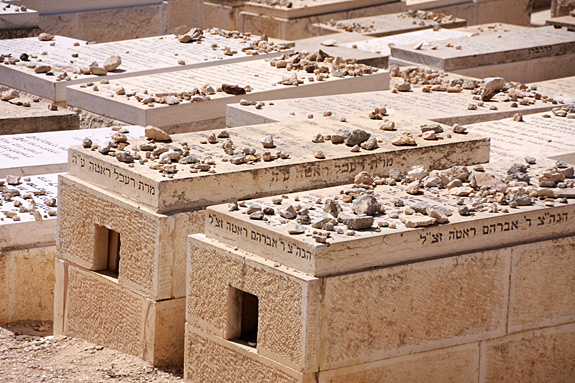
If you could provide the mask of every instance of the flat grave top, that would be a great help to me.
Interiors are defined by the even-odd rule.
[[[98,10],[109,8],[117,8],[126,7],[141,6],[157,4],[161,4],[161,0],[110,0],[88,1],[49,0],[11,0],[10,3],[22,5],[23,2],[30,8],[36,9],[43,14],[63,13],[83,11]]]
[[[0,40],[0,55],[5,55],[10,54],[18,58],[22,53],[39,55],[43,52],[48,52],[63,49],[72,49],[78,46],[87,44],[85,41],[63,36],[56,35],[52,41],[40,41],[37,37],[33,37],[16,39],[4,39]]]
[[[575,53],[575,33],[562,29],[557,29],[553,27],[543,27],[509,32],[501,35],[501,38],[494,39],[492,35],[481,35],[443,41],[429,46],[424,46],[417,49],[412,46],[395,46],[391,48],[392,56],[398,59],[427,65],[448,71],[473,67],[528,60],[533,59]]]
[[[564,16],[556,17],[546,20],[546,24],[549,25],[555,25],[568,28],[575,28],[575,17],[573,16],[568,15]]]
[[[290,51],[286,44],[262,41],[258,38],[236,32],[228,32],[217,29],[205,30],[201,40],[189,43],[182,43],[173,35],[137,39],[81,46],[47,51],[45,55],[30,54],[30,61],[19,61],[13,65],[0,65],[0,81],[6,85],[25,90],[56,101],[65,101],[65,86],[99,80],[174,71],[269,57]],[[120,56],[122,62],[119,67],[103,76],[93,75],[90,67],[94,61],[102,67],[108,57]],[[36,68],[43,65],[49,66],[48,73],[36,73]]]
[[[0,178],[0,230],[0,249],[23,246],[55,241],[56,233],[57,209],[57,198],[58,174],[46,174],[46,175],[9,179]]]
[[[391,46],[398,46],[423,44],[421,48],[435,46],[439,41],[472,36],[470,33],[447,29],[427,29],[418,31],[411,32],[382,37],[351,43],[342,44],[344,47],[355,48],[359,50],[373,52],[387,56],[391,56]]]
[[[297,18],[322,14],[339,12],[364,7],[375,6],[395,2],[397,0],[258,0],[246,2],[244,7],[245,11],[260,14],[265,14],[266,16],[286,18]]]
[[[327,54],[335,57],[339,56],[345,59],[355,59],[357,62],[384,68],[388,67],[388,58],[381,55],[371,53],[343,46],[344,43],[362,41],[371,38],[362,34],[353,32],[340,32],[336,33],[296,40],[294,49],[299,52],[305,51],[314,52],[320,49]]]
[[[516,181],[507,183],[509,164],[505,168],[487,169],[486,173],[475,167],[467,169],[462,167],[429,174],[420,168],[402,178],[410,180],[389,186],[389,180],[375,178],[375,182],[381,185],[359,187],[350,185],[257,199],[238,204],[210,206],[206,212],[206,237],[304,272],[317,276],[331,275],[449,255],[511,245],[518,242],[555,238],[575,234],[575,200],[575,192],[572,166],[559,169],[553,167],[551,171],[557,174],[563,172],[571,177],[562,182],[571,186],[542,188],[537,185],[537,176],[543,172],[542,168],[525,170],[532,184]],[[447,181],[455,179],[464,186],[446,188],[440,179]],[[413,195],[417,177],[422,177],[420,191]],[[499,203],[495,196],[488,193],[489,188],[500,190]],[[363,177],[364,182],[374,182],[374,177]],[[553,197],[545,200],[536,195]],[[251,213],[259,210],[268,214]],[[366,210],[375,216],[365,215]]]
[[[333,19],[326,23],[314,24],[323,31],[330,31],[334,33],[343,31],[360,33],[367,36],[377,37],[381,37],[409,32],[423,29],[427,29],[439,26],[446,28],[464,27],[466,24],[466,20],[448,15],[438,14],[428,11],[411,11],[407,12],[373,16],[334,21]]]
[[[492,36],[495,34],[498,36],[508,32],[524,30],[530,29],[530,27],[518,25],[503,23],[488,23],[482,24],[475,25],[456,28],[456,30],[470,33],[473,35],[482,35],[484,34]]]
[[[472,0],[413,0],[405,0],[406,7],[411,10],[420,10],[435,9],[443,7],[447,7],[452,5],[456,5],[468,3],[472,3]]]
[[[226,117],[226,125],[235,126],[282,121],[291,121],[304,120],[309,118],[322,119],[323,112],[333,112],[329,119],[338,119],[342,116],[362,116],[366,118],[374,108],[383,106],[391,110],[451,125],[455,123],[468,124],[481,122],[510,117],[517,113],[527,114],[547,111],[557,106],[545,99],[545,92],[540,99],[534,99],[535,93],[531,92],[525,92],[525,101],[520,99],[516,102],[507,101],[507,93],[496,94],[489,102],[474,101],[474,91],[464,89],[459,93],[437,92],[433,91],[428,93],[422,92],[422,87],[414,88],[410,91],[394,93],[390,90],[342,95],[315,97],[304,99],[275,100],[258,109],[253,106],[246,106],[235,104],[227,106]],[[458,78],[456,76],[444,74],[449,78]],[[391,77],[394,82],[397,77]]]
[[[18,6],[7,3],[0,2],[0,29],[10,29],[33,28],[38,27],[39,21],[38,11],[27,9],[26,7],[22,8]]]
[[[575,76],[570,76],[572,77],[567,77],[544,81],[536,82],[529,84],[531,86],[536,86],[538,91],[540,91],[550,95],[559,100],[561,100],[565,103],[575,103]]]
[[[289,70],[285,67],[291,59],[284,59],[261,60],[201,68],[114,80],[110,80],[109,84],[98,84],[94,86],[78,85],[69,88],[67,100],[68,104],[134,124],[145,125],[166,126],[225,117],[225,104],[247,99],[260,101],[275,98],[300,97],[366,90],[387,89],[389,85],[389,72],[357,64],[335,64],[335,61],[313,62],[298,69],[294,68]],[[314,63],[325,72],[314,75]],[[232,89],[223,84],[232,84],[240,87]]]
[[[505,161],[522,156],[528,156],[537,158],[558,156],[575,152],[575,113],[571,113],[573,118],[560,117],[551,112],[523,116],[523,122],[516,122],[511,118],[477,124],[469,125],[468,130],[477,134],[491,138],[491,161]]]
[[[171,145],[174,153],[162,155],[166,144],[158,143],[155,154],[159,159],[142,160],[148,156],[144,151],[154,147],[141,146],[147,140],[134,140],[123,150],[132,151],[136,146],[140,148],[133,163],[120,162],[118,158],[80,147],[72,147],[69,157],[69,174],[123,195],[135,202],[147,205],[161,213],[173,210],[201,208],[211,204],[226,202],[234,198],[249,198],[276,193],[322,187],[349,182],[355,170],[370,170],[384,173],[388,167],[407,167],[416,162],[424,161],[435,167],[447,167],[459,162],[476,163],[488,161],[488,140],[471,135],[457,135],[434,141],[427,141],[417,137],[420,125],[425,125],[428,121],[397,114],[386,117],[395,123],[396,131],[379,130],[380,120],[350,119],[345,122],[323,121],[305,121],[253,126],[229,129],[226,134],[215,132],[199,132],[174,135]],[[353,151],[345,144],[337,145],[326,142],[311,142],[317,132],[324,136],[337,133],[339,129],[362,129],[381,141],[377,146]],[[416,146],[395,146],[389,142],[398,135],[398,131],[414,132]],[[268,135],[273,138],[272,146],[261,142]]]
[[[4,178],[9,175],[22,176],[27,176],[39,174],[66,172],[68,163],[68,150],[71,146],[80,145],[84,138],[89,138],[93,141],[103,143],[108,142],[116,131],[111,128],[100,128],[98,129],[91,129],[38,133],[6,135],[0,136],[0,178]],[[144,137],[144,128],[139,126],[117,127],[130,139]]]

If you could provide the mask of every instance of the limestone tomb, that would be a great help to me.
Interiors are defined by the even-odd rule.
[[[39,26],[39,19],[38,12],[32,9],[28,9],[26,6],[22,7],[8,3],[0,2],[0,39],[9,39],[33,36],[40,33]]]

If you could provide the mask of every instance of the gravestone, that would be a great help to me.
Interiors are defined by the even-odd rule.
[[[419,87],[409,92],[401,92],[383,91],[309,98],[304,100],[294,99],[273,101],[268,103],[259,110],[254,107],[235,104],[228,105],[226,112],[226,125],[232,127],[281,121],[297,121],[309,119],[323,119],[324,111],[333,113],[327,119],[337,119],[350,116],[362,116],[366,118],[376,108],[384,106],[388,109],[446,124],[468,124],[494,120],[511,117],[516,113],[528,114],[547,111],[558,105],[544,100],[536,100],[533,104],[521,105],[520,103],[506,102],[504,95],[498,95],[489,102],[484,102],[481,107],[468,89],[458,93],[437,92],[423,93]],[[470,104],[474,104],[476,108],[470,110]]]
[[[36,35],[40,33],[38,12],[34,10],[11,5],[13,4],[0,2],[0,39],[5,39],[22,38]]]
[[[563,101],[565,103],[575,103],[575,76],[570,76],[572,77],[567,77],[550,80],[535,82],[528,85],[532,86],[536,86],[538,91],[541,91]]]
[[[139,356],[157,365],[182,365],[184,338],[186,235],[204,230],[204,207],[216,203],[341,183],[352,179],[356,171],[367,170],[385,173],[393,167],[407,170],[415,163],[442,168],[458,163],[487,162],[489,140],[460,135],[428,142],[418,137],[419,125],[429,122],[397,114],[389,114],[399,130],[387,132],[379,129],[380,121],[349,120],[345,122],[303,122],[244,127],[221,132],[202,132],[173,135],[170,143],[155,142],[155,155],[146,155],[152,147],[149,140],[132,140],[125,150],[142,157],[131,163],[121,162],[109,154],[77,147],[70,149],[68,174],[60,179],[60,202],[59,251],[56,265],[55,332],[86,339]],[[311,142],[315,133],[334,134],[341,128],[363,130],[382,140],[377,149],[353,151],[350,146]],[[106,234],[120,236],[119,270],[111,274],[106,257],[108,245],[98,240]],[[399,131],[409,131],[415,136],[416,147],[397,147],[389,143]],[[181,161],[173,156],[179,149],[183,149]],[[160,153],[161,160],[149,159]],[[127,302],[120,308],[118,301]],[[164,146],[175,150],[166,152]],[[132,152],[134,146],[142,150]],[[174,158],[169,165],[166,158]],[[126,154],[117,157],[126,160]]]
[[[72,49],[76,46],[85,45],[86,41],[76,39],[63,36],[56,35],[51,41],[42,41],[35,37],[29,37],[14,39],[10,39],[0,40],[0,54],[5,55],[10,54],[19,58],[19,56],[23,53],[39,55],[43,52],[47,52],[59,50],[60,48],[67,49]]]
[[[490,36],[475,36],[443,41],[428,47],[415,48],[411,46],[395,46],[391,48],[392,57],[400,62],[411,62],[465,75],[481,78],[485,77],[502,76],[509,80],[524,82],[530,82],[574,75],[575,71],[574,67],[568,64],[575,55],[575,33],[562,29],[556,29],[552,27],[538,28],[506,33],[500,39],[494,39]]]
[[[493,160],[509,161],[511,157],[533,157],[537,158],[562,156],[575,152],[575,118],[569,118],[556,116],[553,112],[523,116],[523,121],[519,122],[509,119],[505,119],[478,124],[468,125],[468,131],[491,138],[491,155]]]
[[[544,376],[555,381],[569,380],[571,360],[575,355],[570,341],[575,333],[575,307],[564,303],[575,299],[571,282],[575,274],[573,255],[575,248],[575,210],[572,168],[565,167],[572,187],[542,189],[537,186],[523,186],[535,193],[571,192],[571,199],[532,199],[519,187],[504,183],[508,166],[479,170],[460,167],[427,175],[416,169],[409,184],[390,185],[378,178],[358,174],[356,184],[251,200],[233,210],[227,204],[207,207],[205,234],[191,234],[188,259],[185,379],[194,382],[227,380],[237,368],[243,371],[236,381],[249,383],[258,375],[268,381],[368,381],[467,381],[475,379],[478,371],[488,371],[492,381],[509,376],[509,370],[521,365],[530,369],[522,376]],[[473,195],[462,196],[456,188],[429,186],[414,194],[411,188],[420,173],[423,185],[432,185],[440,178],[471,181]],[[485,192],[497,188],[511,204],[498,204]],[[243,324],[244,317],[258,324],[251,332]],[[510,208],[518,193],[527,204]],[[364,216],[367,200],[380,205]],[[258,303],[254,311],[241,302],[247,298]],[[480,188],[489,202],[477,204]],[[548,361],[563,368],[547,370]],[[527,170],[533,180],[540,169]],[[459,214],[463,207],[473,210],[472,214]],[[260,221],[256,212],[268,212]],[[300,212],[287,217],[289,209]],[[200,368],[209,362],[213,369]],[[429,370],[430,364],[444,367]]]
[[[398,34],[350,43],[343,44],[343,46],[363,51],[367,51],[389,57],[391,54],[391,47],[396,46],[424,44],[421,47],[429,47],[435,44],[439,41],[472,36],[470,33],[447,29],[434,30],[424,30]]]
[[[565,15],[567,16],[554,17],[547,20],[546,21],[546,25],[558,26],[566,28],[571,28],[571,29],[575,28],[575,17],[570,15]]]
[[[82,46],[65,49],[56,49],[48,51],[46,55],[40,55],[36,58],[31,58],[31,63],[19,61],[14,65],[0,65],[0,80],[3,84],[35,94],[56,101],[65,101],[65,86],[77,84],[128,77],[136,75],[151,74],[230,63],[274,56],[289,50],[282,44],[262,42],[263,47],[253,47],[259,39],[237,33],[228,35],[223,31],[204,31],[204,37],[199,42],[181,43],[172,35]],[[90,63],[97,62],[101,67],[110,56],[120,56],[123,62],[117,69],[102,76],[76,73],[82,68],[89,70]],[[47,73],[36,74],[34,69],[27,67],[30,64],[47,65],[52,69]]]
[[[303,0],[272,2],[264,0],[258,2],[245,2],[244,10],[240,12],[240,30],[261,34],[265,34],[272,37],[292,40],[313,37],[316,33],[313,24],[329,21],[331,19],[346,19],[400,12],[406,9],[405,5],[402,1],[388,0],[384,1],[366,0],[321,0],[317,1]]]
[[[326,23],[314,24],[319,34],[328,34],[342,32],[353,32],[372,37],[381,37],[437,27],[448,28],[466,27],[466,20],[444,15],[437,15],[432,12],[420,11],[407,12],[364,17],[354,19],[332,20]]]
[[[362,51],[344,46],[345,43],[351,43],[359,41],[363,41],[370,38],[358,33],[352,32],[342,32],[296,40],[294,49],[299,52],[305,51],[314,52],[321,50],[331,56],[336,57],[341,57],[345,60],[352,59],[360,63],[380,68],[388,68],[388,57],[378,54]]]
[[[279,68],[270,64],[289,61],[288,59],[272,61],[262,60],[231,64],[117,80],[111,80],[109,84],[96,84],[97,89],[83,85],[68,87],[67,104],[124,121],[130,124],[164,126],[172,132],[196,130],[215,129],[218,123],[223,126],[226,105],[242,100],[259,101],[295,97],[310,97],[320,95],[348,93],[353,90],[357,92],[389,88],[389,72],[365,67],[372,74],[339,77],[334,65],[331,71],[316,75],[311,71]],[[224,84],[237,84],[242,88],[235,95],[221,90],[216,92]],[[285,83],[281,81],[297,76],[301,83]],[[194,89],[203,89],[207,92],[205,97],[195,93]],[[316,63],[326,68],[332,67],[331,62]],[[121,95],[116,91],[120,88],[124,90]],[[252,90],[246,93],[245,88],[249,86]],[[207,91],[207,85],[211,86],[212,90]]]
[[[41,133],[4,135],[0,137],[0,178],[4,178],[9,175],[22,176],[63,172],[67,171],[68,157],[68,149],[72,146],[81,145],[84,138],[89,138],[94,142],[105,143],[110,140],[112,134],[121,129],[131,139],[144,136],[144,128],[137,125],[114,129],[110,128],[90,129]]]
[[[0,323],[20,321],[52,321],[53,315],[54,268],[57,219],[57,192],[58,174],[46,174],[22,179],[15,185],[9,185],[4,177],[0,175],[0,188],[2,192],[0,210],[0,298]]]
[[[48,109],[49,104],[41,101],[35,103],[30,97],[24,96],[19,96],[7,101],[0,101],[0,139],[4,135],[26,133],[79,129],[79,117],[75,112],[62,108],[55,110]],[[0,91],[0,96],[6,97],[6,93],[10,94],[14,91]]]

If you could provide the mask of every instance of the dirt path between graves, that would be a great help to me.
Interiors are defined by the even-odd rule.
[[[9,325],[0,327],[0,382],[35,382],[52,382],[65,383],[72,382],[85,383],[108,382],[183,382],[181,371],[159,370],[138,358],[109,349],[81,340],[60,336],[52,336],[52,330],[50,324],[40,323],[27,323],[29,324]]]

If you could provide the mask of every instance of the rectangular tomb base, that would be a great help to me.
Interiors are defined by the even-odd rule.
[[[6,323],[20,321],[52,321],[53,317],[54,287],[54,273],[55,245],[0,251],[0,323]]]
[[[164,3],[141,6],[116,8],[83,12],[45,14],[40,16],[40,27],[44,30],[48,30],[53,34],[58,34],[86,40],[101,42],[114,41],[161,35],[168,33],[168,3]]]
[[[360,17],[378,14],[396,13],[406,10],[404,2],[396,1],[390,3],[351,10],[297,18],[285,18],[263,14],[259,14],[246,11],[240,12],[240,24],[239,26],[241,31],[249,31],[258,34],[265,34],[271,37],[290,40],[307,38],[317,35],[316,29],[313,24],[329,21],[331,19],[344,19]]]
[[[83,339],[139,357],[157,366],[181,366],[183,362],[184,340],[184,322],[185,298],[157,301],[148,299],[118,284],[114,278],[95,272],[89,271],[65,261],[57,260],[56,267],[56,282],[54,324],[54,333]]]
[[[41,32],[40,28],[34,27],[36,28],[28,28],[6,29],[0,29],[0,40],[5,39],[13,39],[20,38],[33,37],[38,36]]]

